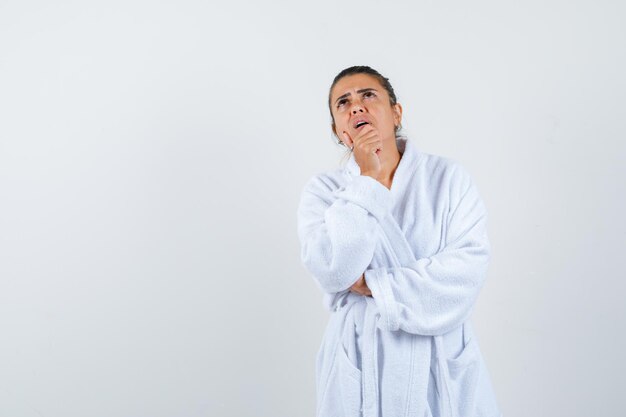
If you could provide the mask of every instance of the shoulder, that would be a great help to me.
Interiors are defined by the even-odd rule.
[[[454,158],[422,152],[420,152],[417,168],[420,172],[430,182],[445,186],[452,189],[467,189],[471,182],[471,177],[470,173],[461,162]]]

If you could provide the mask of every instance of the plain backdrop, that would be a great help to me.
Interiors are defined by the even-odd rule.
[[[504,416],[613,416],[622,412],[625,339],[625,257],[626,5],[617,1],[319,1],[315,2],[99,1],[0,1],[0,417],[78,417],[313,416],[315,404],[314,362],[329,315],[323,308],[321,291],[301,264],[295,214],[302,186],[312,174],[338,168],[344,152],[331,135],[327,96],[334,75],[350,65],[369,65],[389,78],[404,109],[403,127],[421,151],[456,159],[471,173],[487,206],[493,254],[488,276],[471,318]]]

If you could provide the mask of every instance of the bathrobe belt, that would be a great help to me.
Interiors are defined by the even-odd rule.
[[[379,412],[378,337],[377,321],[380,316],[373,297],[364,297],[367,303],[363,327],[361,363],[362,387],[362,405],[363,417],[380,417]],[[438,366],[435,376],[439,398],[440,417],[461,417],[456,414],[456,409],[452,403],[452,397],[450,393],[450,376],[441,334],[433,337],[435,344],[435,354]],[[337,309],[346,308],[358,301],[357,297],[349,297],[347,292],[344,297],[340,298],[337,303]],[[348,298],[348,303],[341,308],[343,298]]]

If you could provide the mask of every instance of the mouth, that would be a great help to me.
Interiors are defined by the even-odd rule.
[[[371,123],[368,122],[363,120],[360,120],[359,122],[358,120],[354,126],[355,131],[356,130],[359,130],[364,126]]]

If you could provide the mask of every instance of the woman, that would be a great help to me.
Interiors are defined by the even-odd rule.
[[[350,151],[350,158],[343,168],[313,176],[304,187],[298,209],[298,234],[302,247],[301,255],[303,263],[324,293],[325,307],[333,311],[316,358],[317,417],[358,416],[398,417],[402,416],[501,417],[488,373],[470,322],[473,306],[486,277],[490,248],[486,230],[487,213],[478,191],[467,171],[454,160],[418,151],[413,142],[399,134],[402,109],[388,80],[370,67],[357,66],[345,69],[336,76],[330,88],[329,101],[333,132]]]

